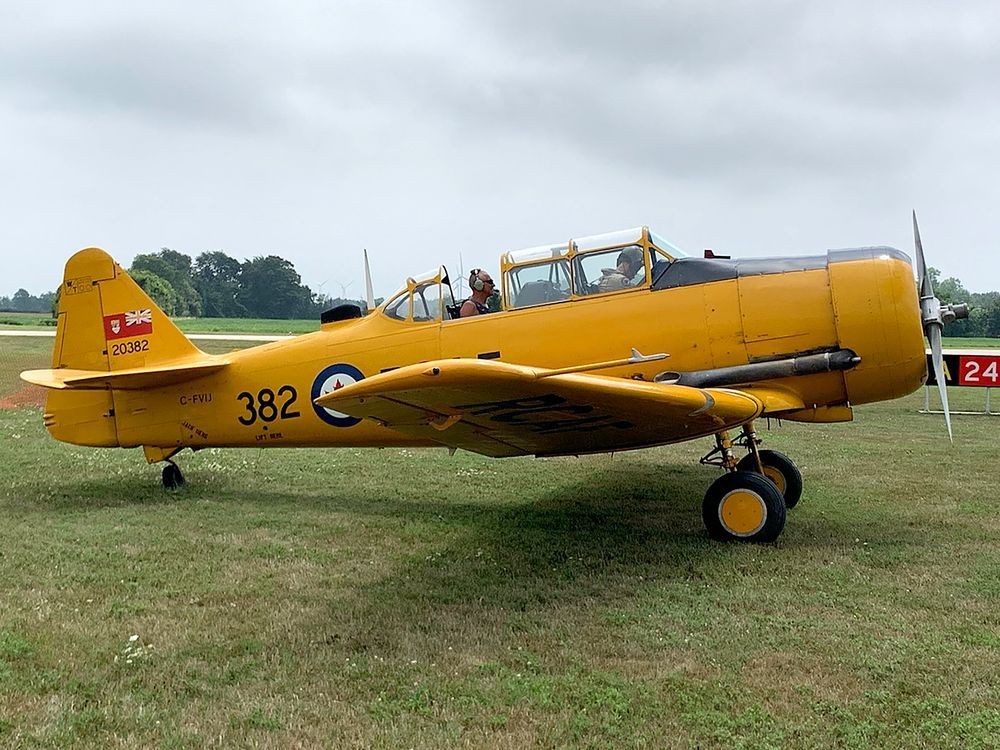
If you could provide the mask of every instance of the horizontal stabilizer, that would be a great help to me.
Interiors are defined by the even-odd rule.
[[[66,368],[33,370],[21,372],[20,377],[27,382],[51,389],[83,389],[94,390],[107,389],[138,390],[176,384],[205,376],[225,368],[230,363],[222,358],[213,358],[209,360],[202,359],[198,361],[112,371],[100,371]]]

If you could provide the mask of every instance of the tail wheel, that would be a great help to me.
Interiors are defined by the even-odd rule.
[[[170,461],[163,469],[162,474],[162,481],[165,488],[170,490],[182,488],[186,483],[182,473],[178,466]]]
[[[722,541],[738,541],[762,543],[775,541],[783,529],[786,517],[786,505],[782,494],[774,483],[757,472],[737,471],[722,476],[709,487],[703,503],[703,518],[710,537]]]
[[[774,483],[783,494],[786,508],[792,508],[799,502],[803,488],[802,474],[793,461],[786,455],[780,452],[771,450],[760,450],[759,453],[764,475]],[[756,467],[752,455],[747,455],[737,465],[738,471],[756,472]]]

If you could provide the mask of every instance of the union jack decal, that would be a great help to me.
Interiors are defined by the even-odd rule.
[[[152,333],[152,309],[141,309],[104,316],[104,327],[107,340],[147,335]]]
[[[146,309],[142,310],[129,311],[124,313],[126,327],[135,325],[152,324],[152,316],[151,309]]]

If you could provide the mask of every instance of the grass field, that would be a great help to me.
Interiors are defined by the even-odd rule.
[[[319,320],[279,320],[228,318],[178,318],[173,320],[185,333],[224,333],[299,334],[319,330]],[[56,325],[51,316],[28,313],[0,313],[0,330],[51,330]]]
[[[783,424],[765,432],[766,444],[795,456],[805,475],[806,493],[776,546],[712,544],[703,532],[699,501],[716,471],[696,464],[708,442],[590,458],[492,460],[461,452],[398,450],[209,450],[179,457],[189,482],[186,490],[168,494],[138,451],[80,449],[51,441],[14,375],[22,367],[45,366],[51,341],[0,342],[0,487],[0,747],[362,747],[995,748],[1000,731],[1000,520],[996,495],[997,417],[955,417],[956,445],[949,445],[940,417],[917,414],[923,395],[857,409],[855,424],[822,426]],[[982,408],[983,392],[952,389],[953,408]]]

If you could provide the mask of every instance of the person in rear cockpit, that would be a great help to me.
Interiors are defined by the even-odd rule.
[[[475,269],[470,273],[469,286],[472,293],[463,303],[460,309],[461,318],[490,313],[487,303],[488,299],[494,294],[495,285],[489,273],[480,269]]]
[[[612,269],[602,269],[602,276],[598,281],[598,292],[604,292],[614,291],[631,287],[634,277],[643,270],[644,266],[642,252],[639,247],[627,247],[619,254],[616,267]]]

